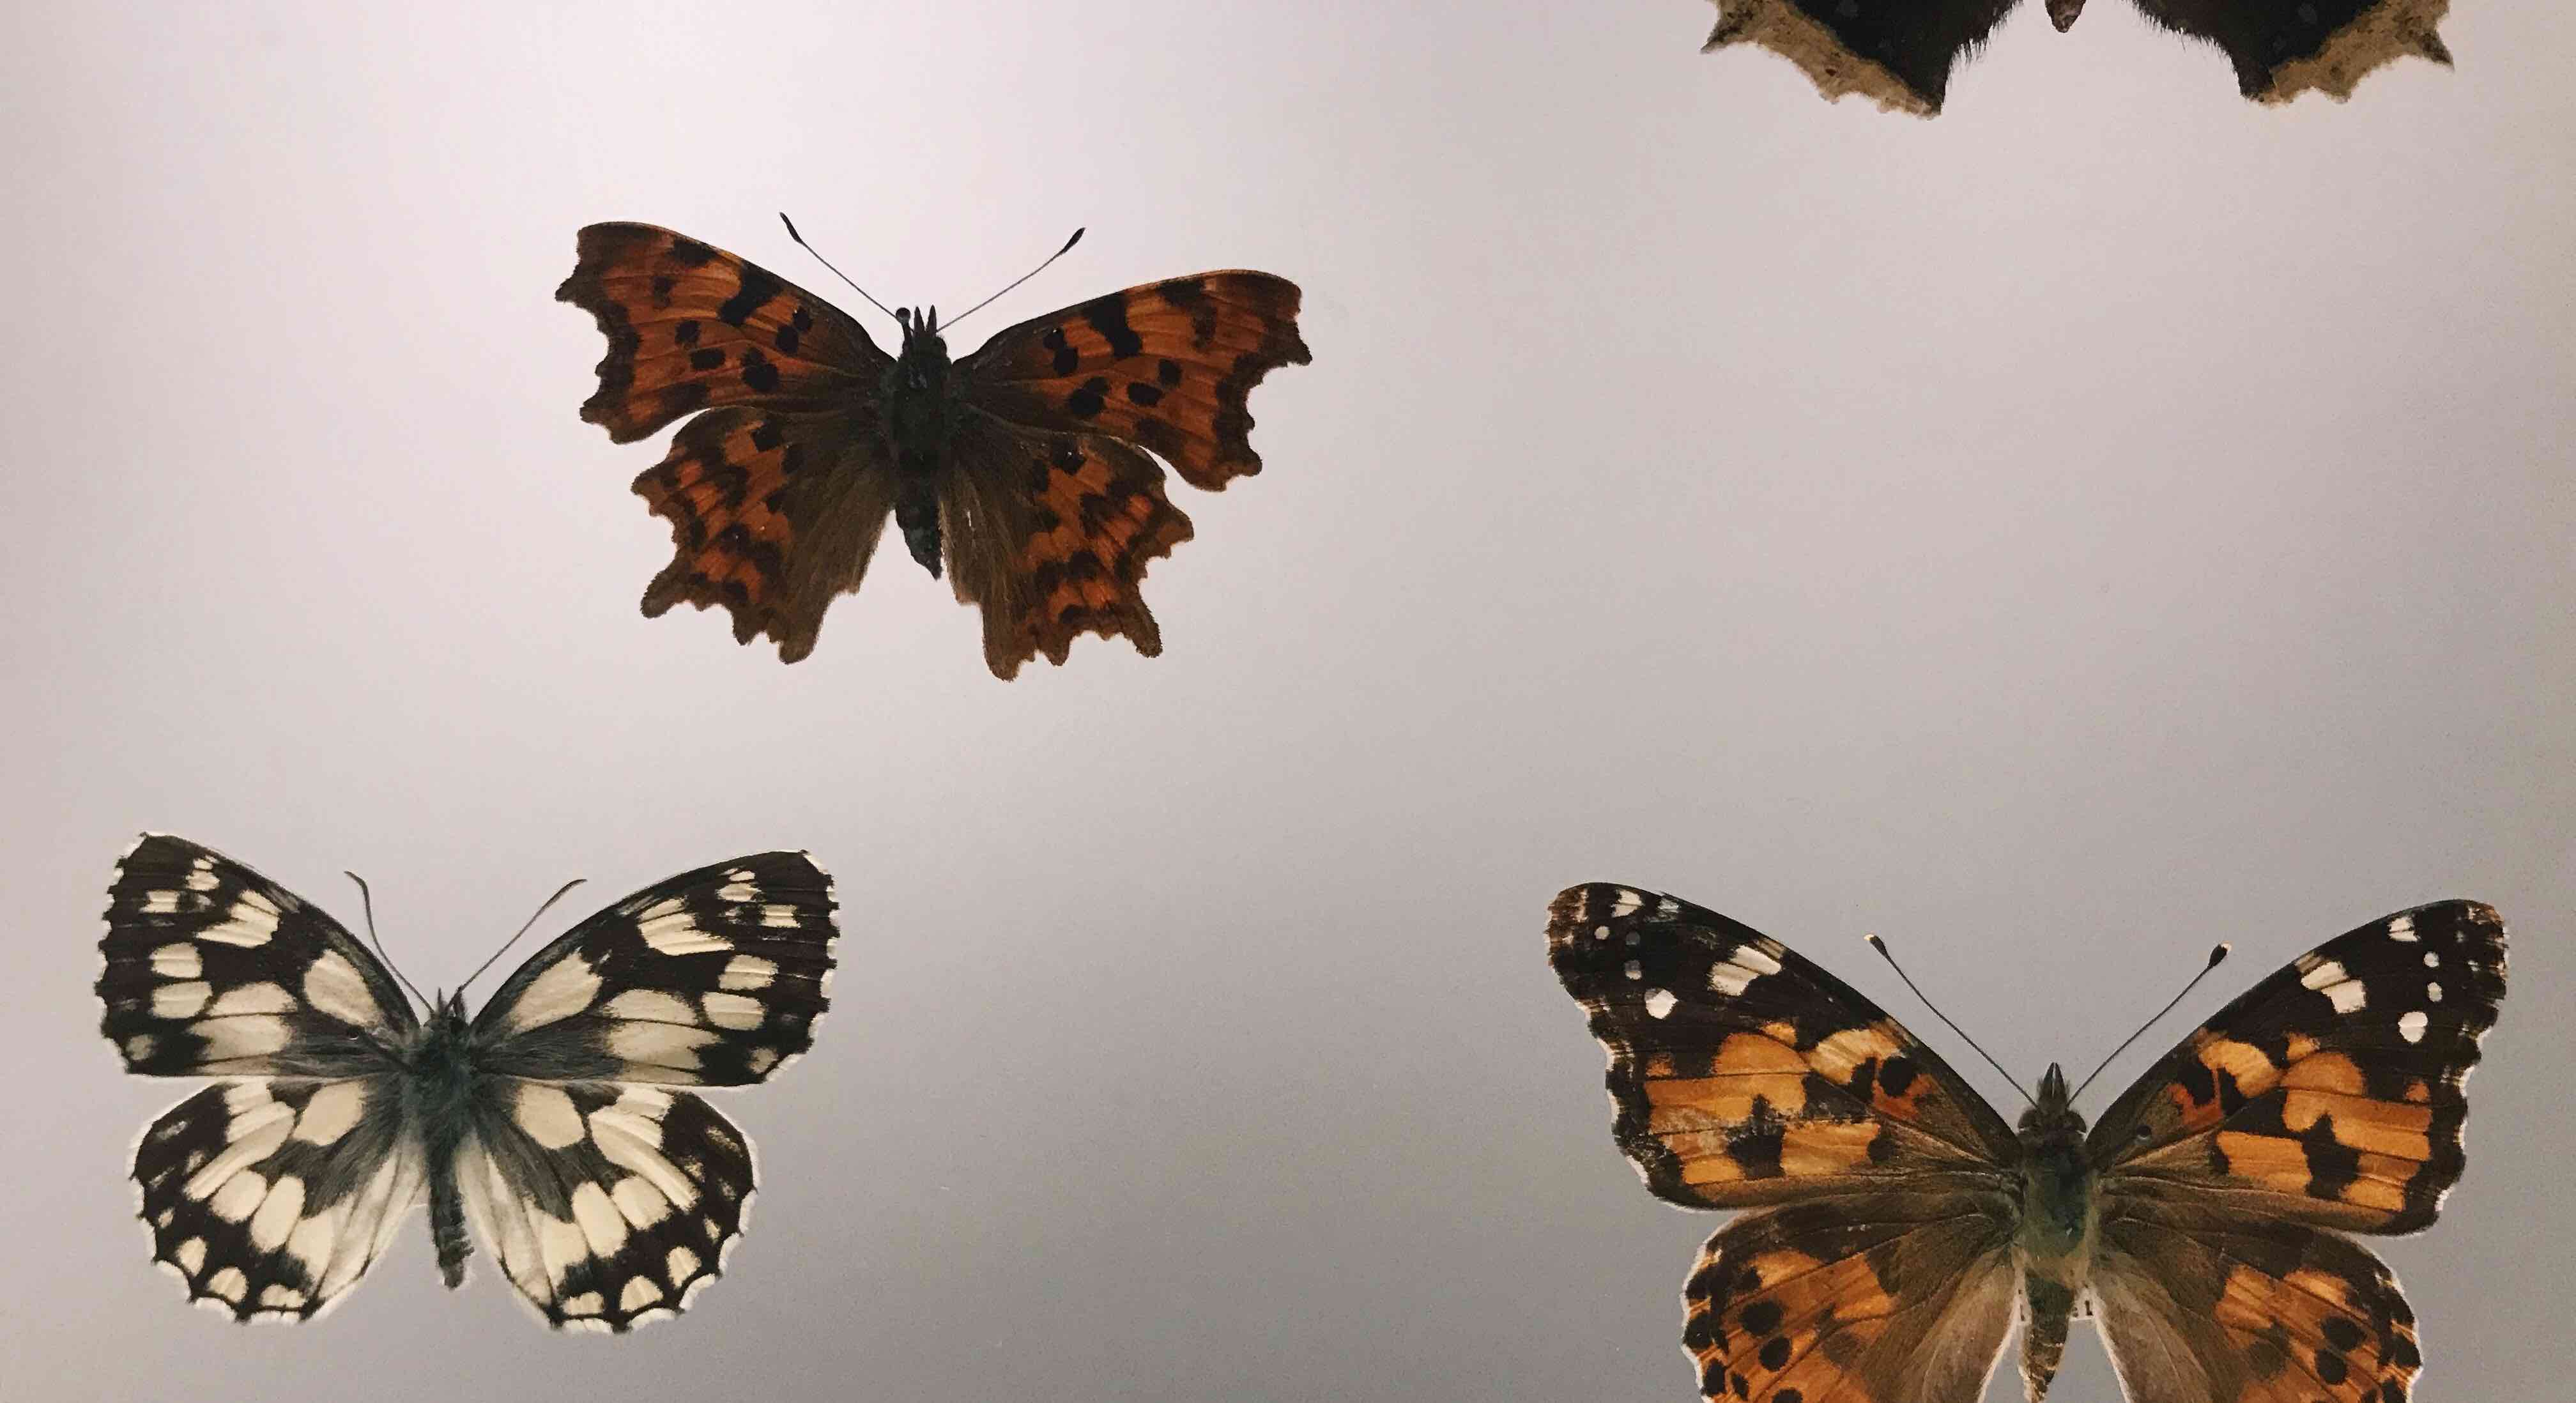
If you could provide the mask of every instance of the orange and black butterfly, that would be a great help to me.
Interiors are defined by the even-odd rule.
[[[1617,1141],[1656,1196],[1689,1208],[1746,1209],[1708,1240],[1684,1289],[1684,1340],[1705,1399],[1757,1403],[1976,1403],[2018,1320],[2026,1397],[2045,1395],[2075,1317],[2096,1318],[2130,1403],[2405,1403],[2422,1363],[2413,1313],[2386,1266],[2343,1233],[2402,1234],[2428,1227],[2463,1168],[2464,1085],[2505,991],[2506,932],[2491,907],[2456,899],[2415,908],[2350,931],[2280,968],[2196,1029],[2086,1127],[2060,1068],[2051,1065],[2015,1127],[1928,1048],[1856,990],[1774,941],[1729,918],[1662,894],[1600,883],[1565,890],[1550,907],[1549,960],[1607,1052]]]
[[[1076,635],[1126,636],[1148,657],[1161,652],[1159,629],[1138,588],[1148,563],[1192,535],[1191,521],[1165,498],[1159,456],[1192,485],[1214,491],[1262,466],[1249,441],[1248,393],[1270,369],[1311,359],[1296,327],[1300,288],[1267,272],[1220,270],[1138,286],[1018,324],[952,363],[935,313],[902,312],[900,352],[888,357],[852,316],[748,261],[662,227],[605,222],[579,231],[577,265],[556,295],[593,313],[610,346],[582,416],[627,443],[689,416],[660,464],[635,478],[633,490],[672,525],[676,557],[644,590],[642,613],[657,617],[679,602],[729,609],[739,643],[766,634],[789,663],[809,655],[830,601],[858,588],[889,513],[914,559],[983,612],[986,661],[1005,680],[1039,652],[1061,665]]]

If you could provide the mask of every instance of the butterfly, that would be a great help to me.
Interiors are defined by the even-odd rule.
[[[641,612],[655,618],[678,602],[729,609],[738,643],[765,634],[790,664],[812,652],[826,606],[859,586],[889,513],[915,561],[982,612],[986,662],[1004,680],[1041,651],[1059,666],[1077,635],[1125,636],[1147,657],[1161,653],[1160,630],[1139,589],[1147,564],[1193,534],[1191,520],[1165,498],[1160,457],[1193,486],[1215,491],[1262,466],[1249,441],[1248,393],[1272,368],[1311,360],[1296,325],[1301,289],[1267,272],[1219,270],[1129,288],[1007,328],[964,359],[951,361],[935,311],[899,313],[900,351],[889,358],[853,317],[756,265],[665,228],[606,222],[579,231],[577,266],[555,295],[592,313],[610,346],[581,416],[626,443],[689,415],[660,464],[635,478],[633,490],[672,525],[676,556],[645,588]]]
[[[1942,106],[1950,72],[1961,54],[1978,47],[2020,0],[1714,0],[1721,17],[1702,52],[1740,43],[1758,44],[1793,61],[1831,101],[1856,92],[1890,109],[1932,117]],[[2363,75],[2410,52],[2447,66],[2452,58],[2435,30],[2450,0],[2134,0],[2146,17],[2160,27],[2207,40],[2227,51],[2246,98],[2280,104],[2311,88],[2345,101]],[[2080,15],[2087,0],[2047,0],[2046,9],[2057,31],[2068,31]]]
[[[756,1181],[750,1141],[688,1087],[759,1083],[809,1047],[832,965],[835,898],[828,876],[802,853],[768,852],[687,872],[645,889],[577,924],[522,965],[469,1022],[459,993],[433,997],[417,1013],[393,971],[328,914],[234,860],[176,837],[147,835],[120,861],[105,918],[102,1030],[134,1074],[219,1079],[162,1114],[141,1136],[132,1167],[157,1260],[178,1272],[193,1301],[248,1319],[305,1320],[332,1306],[370,1268],[409,1209],[426,1198],[439,1269],[451,1289],[463,1281],[470,1225],[515,1288],[551,1326],[616,1331],[680,1311],[716,1275],[743,1226]]]
[[[1781,1403],[1974,1403],[2019,1320],[2026,1396],[2042,1399],[2077,1315],[2096,1318],[2130,1403],[2403,1403],[2422,1364],[2412,1312],[2387,1267],[2343,1233],[2405,1234],[2427,1226],[2462,1171],[2463,1086],[2505,990],[2505,931],[2493,909],[2465,900],[2423,905],[2356,929],[2290,962],[2190,1034],[2085,1128],[2060,1067],[2050,1066],[2028,1111],[2012,1126],[1906,1028],[1826,971],[1734,920],[1666,895],[1598,883],[1565,890],[1551,904],[1549,960],[1608,1053],[1615,1138],[1656,1196],[1688,1208],[1747,1209],[1708,1239],[1684,1288],[1685,1340],[1705,1398]]]

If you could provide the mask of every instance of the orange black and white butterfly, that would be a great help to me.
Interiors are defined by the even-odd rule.
[[[1980,46],[2021,0],[1713,0],[1721,16],[1703,51],[1744,43],[1766,48],[1794,62],[1829,100],[1856,93],[1888,109],[1929,117],[1940,112],[1951,72],[1960,58]],[[2159,27],[2216,44],[2229,56],[2245,98],[2279,104],[2311,89],[2345,100],[2362,77],[2382,65],[2412,53],[2447,66],[2452,58],[2435,30],[2450,0],[2135,0],[2138,10]],[[2045,8],[2057,31],[2070,30],[2088,0],[2047,0]]]
[[[1975,1403],[2019,1322],[2026,1396],[2044,1396],[2076,1317],[2097,1320],[2129,1403],[2405,1403],[2423,1362],[2413,1312],[2387,1267],[2344,1233],[2399,1234],[2426,1228],[2463,1169],[2464,1084],[2505,990],[2505,931],[2494,910],[2470,901],[2441,901],[2375,921],[2297,957],[2191,1033],[2086,1127],[2060,1068],[2051,1065],[2016,1128],[1902,1025],[1834,976],[1739,922],[1667,895],[1594,883],[1565,890],[1550,907],[1549,960],[1608,1053],[1615,1139],[1655,1195],[1686,1208],[1745,1209],[1708,1239],[1684,1288],[1684,1341],[1705,1399],[1766,1403]]]
[[[809,1047],[826,999],[836,903],[829,878],[800,852],[754,854],[668,878],[578,923],[523,964],[469,1020],[460,991],[412,1004],[398,975],[327,913],[239,863],[184,839],[149,834],[119,864],[105,919],[102,1030],[135,1075],[215,1079],[153,1121],[134,1150],[133,1171],[156,1260],[178,1275],[192,1301],[242,1320],[306,1320],[332,1307],[363,1277],[414,1207],[426,1202],[441,1276],[458,1287],[477,1237],[519,1295],[552,1327],[620,1332],[682,1311],[719,1272],[745,1224],[756,1177],[750,1140],[690,1088],[761,1083]]]
[[[577,264],[556,295],[592,313],[610,345],[581,416],[626,443],[687,417],[662,462],[635,478],[632,489],[672,526],[676,556],[645,588],[642,613],[656,617],[677,603],[727,608],[738,643],[766,635],[787,663],[810,655],[830,601],[859,587],[889,514],[914,561],[982,612],[985,661],[1004,680],[1039,653],[1060,665],[1077,635],[1125,636],[1147,657],[1161,652],[1161,633],[1139,587],[1148,564],[1194,534],[1191,521],[1165,497],[1161,459],[1193,486],[1214,491],[1262,466],[1249,441],[1248,393],[1271,369],[1310,361],[1296,323],[1301,289],[1270,273],[1225,269],[1141,285],[1020,323],[952,362],[936,310],[899,312],[900,351],[888,357],[853,316],[752,263],[666,228],[606,222],[579,231]]]

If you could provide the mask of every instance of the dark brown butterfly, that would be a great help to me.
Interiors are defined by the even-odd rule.
[[[1709,1238],[1684,1289],[1684,1343],[1710,1403],[1974,1403],[2018,1322],[2025,1396],[2038,1403],[2056,1372],[2074,1318],[2097,1320],[2130,1403],[2405,1403],[2423,1362],[2413,1313],[2389,1269],[2343,1233],[2404,1234],[2428,1227],[2463,1170],[2464,1085],[2505,991],[2506,931],[2491,907],[2452,900],[2393,914],[2318,946],[2258,983],[2184,1039],[2086,1127],[2060,1068],[2052,1065],[2015,1126],[1929,1048],[1860,993],[1779,943],[1714,911],[1640,888],[1595,883],[1561,892],[1550,909],[1549,960],[1608,1054],[1615,1138],[1654,1194],[1683,1207],[1745,1210]]]
[[[1311,359],[1296,327],[1300,288],[1269,273],[1226,269],[1142,285],[1018,324],[952,363],[935,313],[902,312],[900,354],[886,356],[852,316],[750,262],[664,228],[604,222],[579,231],[577,265],[556,295],[593,313],[610,346],[582,415],[626,443],[690,415],[662,461],[632,486],[673,527],[676,557],[644,590],[642,613],[657,617],[678,602],[729,609],[737,642],[768,635],[788,663],[810,654],[830,601],[858,588],[889,513],[916,561],[982,611],[987,663],[1004,680],[1040,652],[1059,665],[1078,634],[1125,635],[1148,657],[1161,652],[1159,629],[1138,588],[1148,563],[1192,535],[1191,521],[1165,498],[1159,456],[1192,485],[1214,491],[1262,466],[1249,441],[1248,393],[1270,369]]]
[[[1962,54],[1980,45],[2020,0],[1714,0],[1721,18],[1703,51],[1745,42],[1771,49],[1795,62],[1830,100],[1858,92],[1886,108],[1930,116],[1940,111],[1950,71]],[[2343,101],[2363,75],[2409,52],[2448,66],[2451,56],[2434,30],[2450,0],[2134,0],[2138,7],[2157,26],[2214,42],[2229,54],[2245,97],[2268,103],[2283,102],[2312,87]],[[2047,0],[2046,9],[2059,32],[2072,28],[2087,0]]]

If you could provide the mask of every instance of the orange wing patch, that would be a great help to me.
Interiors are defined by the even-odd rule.
[[[603,425],[616,442],[632,442],[702,407],[749,404],[799,413],[846,408],[863,395],[873,396],[888,358],[847,314],[756,265],[676,232],[644,224],[606,222],[579,231],[577,266],[555,295],[592,313],[610,346],[598,369],[600,387],[582,407],[582,419]]]
[[[1684,1349],[1697,1367],[1703,1398],[1751,1403],[1872,1403],[1895,1398],[1976,1397],[2011,1320],[2013,1278],[2002,1220],[1960,1216],[1959,1204],[1914,1196],[1883,1196],[1864,1205],[1805,1205],[1746,1215],[1715,1234],[1702,1249],[1685,1288]]]
[[[641,612],[655,618],[682,601],[701,608],[720,604],[731,613],[737,643],[765,634],[779,643],[782,661],[794,662],[812,651],[825,608],[838,593],[857,588],[891,506],[884,472],[830,472],[844,454],[871,452],[876,438],[844,415],[778,413],[735,406],[692,419],[675,437],[664,461],[635,478],[633,490],[672,525],[676,556],[645,589]]]
[[[2102,1220],[2104,1253],[2096,1272],[2101,1321],[2128,1394],[2133,1397],[2206,1397],[2229,1403],[2405,1403],[2422,1362],[2413,1313],[2389,1271],[2373,1255],[2345,1238],[2293,1225],[2242,1218],[2217,1224],[2187,1209],[2164,1213],[2116,1212]]]
[[[988,667],[1006,681],[1039,653],[1061,666],[1078,635],[1127,636],[1145,657],[1161,652],[1160,630],[1139,589],[1148,564],[1192,536],[1191,522],[1164,495],[1161,469],[1143,453],[1111,439],[1019,433],[989,422],[960,433],[960,459],[942,498],[942,533],[950,547],[956,596],[982,610]]]
[[[1131,288],[1010,328],[960,363],[975,404],[1008,421],[1035,428],[1103,434],[1137,444],[1168,461],[1193,486],[1215,491],[1233,477],[1259,472],[1262,460],[1249,444],[1248,394],[1271,369],[1312,359],[1295,326],[1302,293],[1295,284],[1271,274],[1231,269]]]

